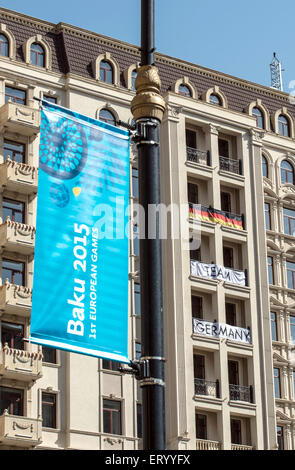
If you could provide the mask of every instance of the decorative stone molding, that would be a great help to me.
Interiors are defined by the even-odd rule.
[[[2,34],[6,36],[8,40],[9,47],[8,48],[8,58],[13,59],[15,60],[16,56],[16,43],[15,38],[11,31],[8,29],[6,24],[0,23],[0,34]],[[3,59],[3,57],[0,58]]]
[[[280,115],[284,115],[287,119],[289,123],[289,127],[290,133],[289,137],[294,139],[294,120],[290,113],[288,111],[287,107],[283,107],[272,114],[271,117],[272,126],[276,134],[280,135],[279,133],[278,118]]]
[[[123,74],[126,87],[131,91],[135,91],[132,86],[132,74],[135,70],[137,73],[140,66],[140,62],[138,62],[135,64],[130,65],[127,69],[124,70]]]
[[[25,61],[27,64],[31,64],[30,51],[31,53],[31,47],[33,43],[37,43],[43,47],[44,51],[44,59],[45,67],[43,67],[47,70],[51,70],[52,66],[52,53],[51,48],[49,44],[46,39],[45,40],[41,34],[37,34],[37,35],[30,37],[23,45],[23,52]],[[38,68],[42,69],[43,68],[38,66]]]
[[[95,117],[98,121],[101,110],[105,109],[109,111],[114,117],[115,121],[119,121],[119,115],[118,113],[109,102],[106,102],[106,103],[96,110]]]
[[[270,131],[270,114],[268,110],[263,104],[261,99],[257,99],[257,100],[252,102],[247,106],[245,110],[246,112],[249,116],[253,116],[252,112],[255,107],[259,108],[262,113],[264,122],[264,128],[266,131]]]
[[[179,92],[179,88],[182,84],[186,86],[190,91],[191,95],[191,98],[196,99],[198,98],[198,94],[197,91],[194,86],[190,81],[188,77],[184,76],[173,83],[171,87],[171,91],[178,94]]]
[[[101,82],[100,77],[100,63],[103,61],[107,61],[112,66],[113,74],[113,85],[120,87],[120,70],[119,65],[116,59],[112,57],[110,53],[106,52],[107,53],[100,54],[97,58],[92,61],[92,68],[94,79],[102,83],[106,83],[105,82]]]
[[[228,108],[228,103],[226,95],[220,90],[219,86],[215,85],[214,87],[209,89],[205,92],[202,94],[202,98],[206,103],[210,103],[210,98],[211,94],[214,94],[218,96],[221,101],[221,107],[226,108]]]

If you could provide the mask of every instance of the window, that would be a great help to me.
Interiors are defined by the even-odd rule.
[[[281,164],[281,181],[283,184],[287,183],[294,184],[294,172],[293,167],[288,161],[284,160],[283,160]]]
[[[290,338],[293,344],[294,342],[295,344],[295,316],[291,315],[290,316]]]
[[[225,304],[226,310],[226,322],[228,325],[235,326],[237,325],[236,320],[236,304],[228,303]]]
[[[24,163],[25,161],[25,145],[17,142],[11,141],[4,139],[4,161],[6,161],[9,157],[9,159],[20,163]]]
[[[134,167],[132,167],[132,194],[134,198],[138,198],[139,197],[139,193],[138,176],[138,169]]]
[[[1,34],[0,35],[0,54],[1,56],[8,57],[9,53],[9,44],[8,39],[5,35]]]
[[[44,392],[42,392],[42,426],[48,428],[56,428],[56,394]]]
[[[211,94],[209,100],[210,104],[216,105],[217,106],[221,106],[222,104],[221,99],[215,94]]]
[[[280,398],[281,396],[280,376],[280,369],[276,368],[274,368],[274,386],[275,398]]]
[[[24,393],[23,390],[10,388],[6,387],[0,387],[0,415],[2,415],[6,409],[9,414],[17,416],[23,416],[23,397]]]
[[[18,89],[6,86],[5,87],[5,103],[9,102],[7,101],[9,100],[14,103],[21,104],[25,105],[26,99],[26,92],[23,90]]]
[[[229,158],[229,141],[224,139],[218,139],[218,144],[219,156],[223,156],[224,157]]]
[[[269,178],[268,177],[268,163],[267,159],[263,156],[262,157],[262,171],[263,177]]]
[[[135,82],[137,77],[137,71],[135,70],[133,70],[131,74],[131,86],[132,90],[136,91],[134,90],[136,90],[135,86]]]
[[[120,367],[121,367],[121,363],[116,361],[108,360],[103,359],[102,364],[103,369],[108,370],[115,371],[113,372],[118,372]]]
[[[190,148],[196,149],[197,148],[196,141],[196,132],[189,129],[186,129],[186,146]]]
[[[255,118],[256,116],[256,126],[261,129],[264,129],[264,120],[262,111],[258,108],[256,107],[254,107],[252,111],[252,114]]]
[[[140,284],[136,283],[134,283],[134,301],[135,311],[135,315],[140,315],[141,313],[140,296]]]
[[[233,259],[233,249],[229,247],[223,247],[223,251],[224,267],[231,268],[235,267],[234,266]]]
[[[3,197],[2,202],[2,218],[4,222],[8,216],[12,221],[20,223],[25,223],[25,203],[20,201],[12,200]]]
[[[121,425],[121,402],[113,400],[103,399],[103,432],[105,433],[121,435],[122,434]]]
[[[200,297],[192,295],[191,297],[192,309],[192,317],[194,318],[203,319],[203,301],[202,297]]]
[[[205,357],[202,355],[194,354],[194,378],[199,379],[205,379]]]
[[[277,317],[275,312],[271,312],[270,316],[271,320],[271,327],[272,339],[273,341],[277,341],[278,340],[277,331]]]
[[[281,115],[278,118],[278,124],[279,134],[283,136],[290,137],[289,121],[288,120],[285,116]]]
[[[110,111],[106,109],[102,109],[99,114],[99,120],[108,124],[114,125],[114,126],[116,125],[116,121],[114,116]]]
[[[271,218],[270,205],[269,203],[265,203],[264,205],[265,221],[266,230],[271,230]]]
[[[10,283],[22,286],[25,286],[24,282],[25,278],[24,274],[25,272],[25,264],[22,262],[15,261],[6,259],[2,259],[2,282],[4,283],[7,278],[9,282]]]
[[[241,421],[237,419],[231,419],[231,442],[234,444],[242,444],[241,422]]]
[[[188,202],[192,204],[198,204],[198,187],[197,185],[192,183],[188,183]]]
[[[135,344],[135,359],[138,360],[140,359],[141,355],[141,343],[137,342]]]
[[[57,363],[56,350],[56,349],[50,347],[42,346],[43,360],[43,362],[48,363],[55,364]]]
[[[232,385],[239,385],[239,365],[238,361],[230,360],[228,362],[228,366],[229,384]],[[230,397],[231,399],[233,398],[231,397]]]
[[[133,255],[138,256],[140,255],[140,248],[139,233],[139,229],[137,224],[134,224],[133,227]]]
[[[205,415],[200,414],[196,414],[196,438],[198,439],[207,440],[207,416]]]
[[[231,194],[226,192],[221,192],[221,210],[227,212],[231,212]]]
[[[268,280],[269,284],[273,285],[274,284],[274,280],[273,263],[273,258],[270,256],[269,255],[267,259],[268,261]]]
[[[43,48],[40,44],[36,43],[34,43],[31,45],[30,52],[30,60],[32,65],[36,65],[42,67],[46,66],[45,65],[45,53]]]
[[[196,249],[190,249],[190,259],[196,261],[201,261],[201,251],[200,247]],[[189,240],[191,246],[193,239],[192,239]]]
[[[295,236],[295,211],[290,209],[284,208],[283,207],[284,226],[284,233],[287,234],[294,236]]]
[[[137,403],[137,436],[138,438],[142,438],[142,405],[139,403]]]
[[[43,99],[47,101],[48,102],[55,104],[57,103],[57,98],[55,97],[50,96],[46,95],[43,95]]]
[[[289,289],[295,289],[295,263],[293,262],[288,261],[286,262],[287,270],[287,284]]]
[[[278,450],[284,450],[284,436],[283,427],[281,426],[277,426],[277,438]]]
[[[180,84],[178,90],[179,94],[189,97],[191,97],[191,92],[188,86],[187,86],[183,84]]]
[[[100,80],[103,82],[111,84],[113,83],[113,70],[112,66],[109,62],[105,61],[101,61],[100,64]]]
[[[11,323],[3,322],[1,324],[1,336],[2,348],[7,343],[8,347],[13,349],[22,350],[24,349],[24,344],[23,340],[24,336],[24,329],[23,325]]]

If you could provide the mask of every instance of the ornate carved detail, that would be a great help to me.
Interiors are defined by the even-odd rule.
[[[35,167],[25,164],[13,161],[10,159],[8,157],[5,163],[8,166],[6,167],[10,167],[15,170],[14,171],[15,175],[17,175],[20,173],[21,175],[28,176],[32,175],[31,176],[34,180],[37,169]]]
[[[121,439],[117,439],[109,437],[105,438],[104,437],[104,441],[109,443],[110,445],[119,444],[120,444],[124,441]]]
[[[133,99],[131,105],[131,110],[135,120],[146,117],[155,118],[161,122],[165,108],[165,103],[160,93],[161,83],[157,67],[150,65],[146,65],[139,68],[135,83],[136,95]]]
[[[253,128],[249,131],[251,138],[252,136],[252,141],[254,141],[258,143],[262,143],[262,139],[264,138],[265,134],[266,133]]]

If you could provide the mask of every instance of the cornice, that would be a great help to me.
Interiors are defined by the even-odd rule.
[[[2,19],[7,19],[11,21],[14,21],[20,24],[22,24],[33,27],[39,26],[37,27],[46,31],[53,31],[56,29],[56,25],[53,23],[48,22],[44,20],[42,20],[7,9],[0,7],[0,15]]]

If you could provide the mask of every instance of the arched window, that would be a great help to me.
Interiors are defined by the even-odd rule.
[[[114,126],[116,125],[116,121],[114,116],[110,111],[106,109],[102,109],[99,114],[99,120],[104,122],[108,124],[114,125]]]
[[[183,84],[181,84],[180,86],[179,84],[178,90],[179,94],[189,97],[193,96],[191,95],[191,91],[188,86],[187,86]]]
[[[259,108],[255,107],[252,110],[252,114],[255,118],[256,116],[256,124],[258,128],[263,129],[264,129],[264,119],[262,111]]]
[[[290,137],[289,121],[288,120],[284,115],[280,115],[278,118],[278,122],[279,134],[283,136]]]
[[[8,39],[5,35],[1,34],[0,35],[0,55],[3,56],[8,57],[9,53],[9,44]]]
[[[135,87],[135,81],[137,77],[137,71],[135,70],[133,70],[131,74],[131,84],[132,90],[136,91],[134,90],[136,90]]]
[[[30,60],[31,64],[43,67],[45,66],[45,53],[43,48],[40,44],[36,43],[34,43],[31,45],[30,52]]]
[[[281,182],[284,183],[289,183],[294,184],[294,170],[292,166],[287,160],[283,160],[281,164]]]
[[[209,100],[210,104],[217,105],[215,106],[220,106],[222,105],[221,100],[216,94],[212,93],[210,96]]]
[[[263,177],[269,178],[268,177],[268,162],[266,158],[262,154],[262,171]]]
[[[103,59],[100,63],[100,80],[103,82],[112,84],[113,82],[113,70],[112,65],[107,61],[103,61]]]

